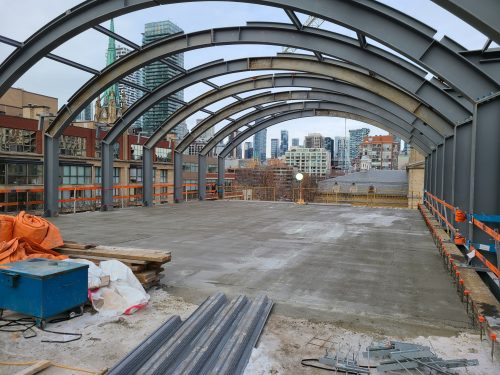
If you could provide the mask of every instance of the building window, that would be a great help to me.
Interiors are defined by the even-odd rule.
[[[0,184],[25,185],[39,185],[43,184],[43,166],[36,164],[22,164],[14,163],[12,164],[0,164]]]
[[[113,184],[116,185],[120,183],[120,169],[122,169],[118,167],[114,167],[113,170]],[[97,184],[101,184],[102,182],[102,168],[100,167],[95,167],[95,183]]]
[[[36,152],[36,132],[20,129],[0,128],[0,151],[21,152],[28,152],[32,153]]]
[[[172,151],[171,149],[163,148],[155,148],[155,154],[158,162],[171,162],[172,160]]]
[[[81,166],[72,165],[68,166],[61,166],[62,184],[65,185],[72,185],[91,184],[91,166]]]
[[[188,172],[197,172],[198,170],[198,164],[192,163],[184,163],[183,166],[183,171]]]
[[[217,169],[218,169],[217,165],[208,165],[208,173],[217,173]]]
[[[161,169],[160,172],[160,183],[167,183],[168,179],[168,170],[164,169]]]
[[[132,183],[137,183],[142,182],[142,168],[134,167],[130,167],[129,172],[129,182]]]
[[[141,145],[134,144],[132,145],[131,146],[131,160],[142,160],[143,158],[143,146]]]
[[[74,156],[86,156],[86,138],[73,136],[62,135],[60,139],[59,148],[61,155]]]
[[[102,144],[101,140],[96,139],[95,142],[95,157],[97,158],[101,158],[102,156]],[[116,159],[120,159],[119,156],[120,147],[119,143],[114,143],[113,146],[113,158]]]

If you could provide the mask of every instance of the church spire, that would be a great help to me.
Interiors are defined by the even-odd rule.
[[[108,40],[108,48],[106,54],[106,66],[110,65],[116,61],[116,43],[115,39],[110,36]],[[109,104],[111,91],[114,95],[114,96],[117,101],[119,100],[118,93],[118,86],[119,85],[115,84],[106,89],[103,98],[103,106],[107,106]],[[114,19],[111,19],[109,28],[111,32],[114,32]]]

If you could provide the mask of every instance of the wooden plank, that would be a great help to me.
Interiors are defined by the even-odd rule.
[[[118,260],[128,265],[139,265],[145,267],[149,263],[146,261],[134,260],[126,259],[111,257],[104,257],[81,254],[76,254],[71,251],[66,252],[66,251],[62,252],[58,250],[55,250],[74,259],[80,258],[90,260],[95,262],[93,263],[97,263],[101,261],[104,261],[113,259]],[[70,249],[73,250],[75,249]]]
[[[44,370],[52,365],[50,361],[45,360],[41,360],[29,367],[16,373],[15,375],[33,375],[38,373]]]
[[[99,247],[83,250],[77,249],[59,248],[53,249],[62,254],[71,254],[85,256],[93,256],[120,259],[125,259],[130,261],[135,260],[150,262],[165,263],[171,261],[171,256],[170,252],[164,251],[140,249],[135,249],[111,247],[107,247],[97,246]]]
[[[150,282],[142,284],[144,289],[148,289],[154,286],[159,285],[160,278],[158,276],[158,278]]]
[[[143,283],[147,283],[153,281],[157,278],[158,278],[158,274],[154,271],[143,271],[145,272],[135,273],[135,275],[140,282]]]
[[[93,244],[89,244],[79,243],[72,241],[65,241],[63,247],[76,249],[80,249],[82,250],[96,247],[98,245]]]

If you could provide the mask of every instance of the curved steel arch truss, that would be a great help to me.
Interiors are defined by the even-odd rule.
[[[317,116],[340,117],[364,122],[392,132],[391,128],[384,124],[384,119],[372,114],[363,110],[354,109],[342,106],[338,106],[334,103],[324,103],[323,108],[311,109],[306,107],[300,110],[294,110],[279,112],[275,115],[268,118],[264,118],[237,135],[236,137],[227,144],[218,157],[224,158],[236,147],[241,143],[258,132],[268,127],[287,121],[298,118]],[[200,155],[205,157],[204,150]],[[418,149],[422,150],[418,145]]]
[[[458,53],[466,49],[451,39],[443,38],[440,42],[434,39],[436,30],[392,8],[374,1],[366,0],[347,1],[343,0],[317,0],[313,2],[305,2],[301,0],[231,0],[235,1],[280,7],[317,16],[329,21],[352,29],[361,34],[366,35],[393,49],[447,81],[449,85],[473,100],[498,91],[498,79],[494,79]],[[157,5],[187,2],[187,0],[139,0],[124,3],[123,0],[110,0],[106,1],[90,0],[69,10],[49,23],[30,37],[7,58],[0,67],[0,95],[32,66],[49,52],[76,35],[110,18]],[[494,6],[490,7],[491,12],[499,9]],[[194,2],[200,0],[188,0]]]
[[[51,136],[56,137],[61,134],[65,127],[69,126],[74,117],[90,103],[98,94],[111,85],[137,69],[160,58],[182,52],[216,45],[247,44],[291,45],[298,48],[312,50],[349,60],[351,59],[361,66],[368,62],[372,65],[367,73],[377,73],[377,82],[382,81],[379,76],[399,86],[413,96],[418,97],[422,96],[422,102],[432,106],[440,111],[444,117],[450,118],[450,122],[462,122],[470,113],[458,102],[447,94],[441,95],[444,91],[434,82],[430,82],[425,79],[423,72],[419,75],[415,73],[415,68],[410,69],[407,63],[401,60],[395,63],[387,58],[387,53],[383,51],[383,58],[371,52],[365,51],[346,42],[344,36],[335,40],[332,35],[337,34],[321,31],[307,32],[299,31],[283,26],[271,26],[267,25],[217,29],[202,31],[185,35],[175,36],[159,40],[118,60],[104,69],[100,74],[90,80],[71,98],[66,106],[61,109],[47,131]],[[175,85],[176,79],[165,82],[165,86]],[[450,98],[444,106],[442,101],[446,96]],[[195,69],[188,72],[188,76],[194,73]],[[139,103],[135,108],[140,108]]]
[[[275,93],[248,98],[241,102],[236,103],[220,110],[211,118],[206,121],[203,130],[212,127],[219,123],[227,114],[231,113],[231,115],[258,105],[266,104],[278,101],[281,102],[292,100],[301,100],[310,102],[315,100],[347,105],[368,111],[379,116],[394,125],[390,130],[399,133],[406,142],[409,142],[415,128],[409,123],[381,107],[369,101],[338,93],[318,91],[296,91]],[[257,119],[263,116],[275,107],[284,105],[282,102],[277,104],[263,107],[242,116],[218,131],[208,142],[201,154],[205,155],[219,143],[231,134],[238,130],[244,124],[250,122],[246,119],[250,117]],[[186,150],[194,139],[185,137],[176,148],[177,153],[181,153]],[[437,147],[437,143],[420,135],[416,137],[427,145],[429,150],[432,148]]]
[[[260,76],[236,82],[232,86],[244,88],[249,84],[260,89],[294,86],[308,88],[322,92],[326,91],[351,98],[355,101],[360,99],[377,106],[385,111],[390,116],[396,117],[412,128],[416,129],[424,136],[430,139],[434,145],[442,143],[443,137],[426,125],[413,114],[384,98],[358,87],[324,77],[305,74],[280,74],[275,76]],[[315,96],[314,91],[293,91],[289,92],[263,93],[248,97],[243,100],[228,105],[208,117],[196,125],[176,147],[182,153],[189,145],[210,128],[221,121],[230,117],[243,110],[274,101],[305,99],[322,99]],[[207,106],[225,97],[224,90],[220,90],[213,95],[203,98]],[[186,118],[197,112],[196,108],[187,107],[182,109],[182,118]],[[153,137],[144,145],[147,149],[155,146]]]
[[[235,122],[228,125],[219,130],[209,141],[205,147],[200,151],[200,155],[206,156],[217,144],[236,131],[245,126],[253,129],[257,124],[249,125],[253,122],[258,123],[267,116],[275,116],[280,113],[311,109],[331,109],[346,112],[356,113],[371,121],[368,123],[399,136],[404,140],[408,142],[412,134],[412,129],[411,125],[392,115],[383,109],[365,101],[330,93],[314,93],[319,101],[308,101],[289,103],[280,103],[264,107],[251,112],[240,117]],[[418,143],[418,149],[426,154],[430,152],[433,145],[431,141],[418,138],[412,140]],[[235,139],[248,130],[248,129],[241,132]],[[180,154],[180,150],[176,153]]]

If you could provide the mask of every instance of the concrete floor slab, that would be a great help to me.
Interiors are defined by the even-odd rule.
[[[149,208],[122,209],[110,212],[96,212],[62,216],[52,219],[62,230],[64,238],[78,241],[120,246],[170,249],[174,260],[166,268],[162,281],[169,292],[196,304],[215,291],[220,290],[230,295],[266,293],[277,302],[276,309],[279,313],[295,317],[337,321],[347,321],[376,326],[383,320],[386,327],[397,329],[403,325],[462,328],[467,326],[468,320],[458,296],[442,265],[441,259],[419,213],[415,210],[324,205],[296,205],[287,203],[227,201],[193,202]]]

